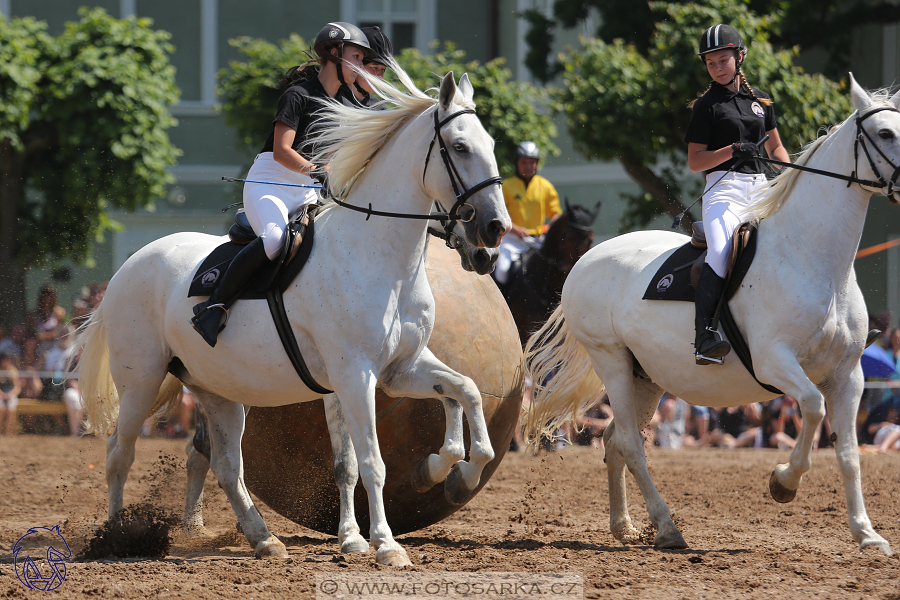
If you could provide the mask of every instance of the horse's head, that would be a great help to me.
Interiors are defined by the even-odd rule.
[[[446,244],[457,251],[460,256],[461,266],[465,271],[474,272],[479,275],[488,275],[494,270],[496,260],[499,255],[499,248],[493,248],[477,247],[467,241],[463,222],[454,222],[451,232],[447,233],[442,223],[438,221],[429,221],[429,232],[445,240]],[[433,204],[432,211],[438,213],[447,213],[446,208],[436,199]]]
[[[896,93],[887,102],[874,99],[856,82],[851,72],[850,76],[852,104],[856,111],[855,167],[856,177],[877,181],[881,186],[880,190],[877,186],[868,187],[871,191],[884,193],[892,202],[897,203],[897,197],[900,193],[900,110],[900,92]]]
[[[451,71],[444,78],[440,87],[438,101],[433,118],[437,144],[433,143],[429,152],[430,162],[434,163],[434,168],[426,169],[424,183],[428,196],[438,199],[461,217],[466,240],[476,247],[498,247],[501,238],[511,227],[511,221],[506,209],[502,194],[496,161],[493,151],[494,143],[474,113],[473,88],[467,76],[463,74],[458,87]]]
[[[542,252],[550,258],[555,259],[561,270],[568,272],[578,260],[584,254],[590,249],[594,239],[592,225],[599,213],[601,205],[599,200],[592,209],[579,205],[571,205],[566,197],[564,202],[565,212],[551,224],[542,247]]]

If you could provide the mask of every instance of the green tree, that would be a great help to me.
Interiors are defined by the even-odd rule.
[[[645,53],[637,45],[618,40],[608,43],[600,39],[583,39],[581,48],[560,54],[562,85],[553,92],[555,110],[565,114],[575,149],[590,160],[618,160],[642,190],[628,197],[629,206],[621,226],[625,229],[644,226],[659,212],[675,215],[684,209],[681,199],[694,197],[701,191],[691,184],[684,190],[680,182],[686,170],[686,146],[682,140],[691,115],[687,104],[705,90],[710,80],[695,51],[696,38],[707,25],[727,20],[741,31],[749,51],[743,68],[751,85],[767,91],[774,98],[780,136],[789,152],[797,151],[803,144],[814,139],[820,127],[840,121],[850,113],[850,104],[842,86],[820,75],[808,75],[792,64],[796,51],[774,50],[767,39],[775,17],[755,15],[745,3],[728,0],[711,0],[704,5],[659,2],[650,5],[654,11],[654,32]]]
[[[0,290],[0,320],[22,319],[25,310],[24,269],[66,257],[79,261],[87,259],[91,242],[113,225],[107,213],[110,208],[136,209],[163,195],[170,178],[164,168],[173,164],[180,152],[170,143],[166,130],[176,123],[167,108],[179,99],[169,55],[173,49],[167,42],[170,34],[152,30],[149,19],[115,20],[99,9],[82,9],[80,22],[67,24],[64,32],[55,38],[46,34],[46,24],[29,18],[6,20],[0,16]]]
[[[880,25],[900,21],[900,5],[888,0],[749,0],[750,8],[758,14],[780,15],[778,26],[770,29],[770,40],[777,48],[806,50],[822,49],[827,57],[823,72],[830,77],[843,77],[847,72],[854,31],[865,25]],[[645,0],[554,0],[552,18],[539,11],[533,10],[526,11],[520,16],[530,23],[526,38],[529,47],[525,63],[534,76],[544,82],[551,80],[562,66],[550,57],[557,27],[572,28],[585,20],[592,10],[600,16],[595,36],[611,44],[617,38],[633,44],[644,54],[649,50],[655,30],[656,17],[650,1]],[[725,12],[722,22],[731,23],[731,13]],[[672,3],[685,4],[690,3],[682,1]]]
[[[534,140],[547,154],[558,154],[559,150],[552,141],[556,133],[552,120],[541,110],[550,103],[546,91],[527,83],[511,81],[511,74],[500,58],[484,64],[474,61],[467,62],[463,51],[447,44],[433,54],[425,55],[414,49],[405,49],[396,58],[421,90],[439,85],[441,76],[452,69],[457,77],[467,72],[472,82],[478,114],[487,130],[497,142],[495,151],[502,176],[513,175],[515,146],[524,139]],[[235,128],[242,145],[251,154],[257,153],[269,129],[281,91],[279,80],[288,69],[308,58],[303,40],[296,35],[275,44],[260,39],[238,38],[229,42],[246,57],[246,61],[233,61],[219,72],[219,92],[226,123]]]

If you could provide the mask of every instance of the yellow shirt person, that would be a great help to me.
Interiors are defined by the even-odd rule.
[[[559,197],[553,185],[546,179],[539,175],[535,174],[527,185],[523,179],[517,175],[503,180],[503,193],[506,206],[513,224],[524,228],[528,235],[537,236],[544,234],[544,225],[562,212],[559,201]]]

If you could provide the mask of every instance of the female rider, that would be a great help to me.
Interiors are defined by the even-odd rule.
[[[708,249],[695,294],[696,318],[695,357],[697,364],[722,363],[722,359],[732,348],[710,328],[714,310],[723,290],[733,231],[742,223],[742,216],[751,203],[748,193],[766,182],[757,144],[768,133],[765,148],[769,156],[788,163],[789,155],[780,141],[772,101],[766,93],[750,87],[740,67],[747,53],[741,37],[733,27],[721,24],[708,28],[701,36],[698,53],[712,80],[704,94],[692,104],[693,111],[685,139],[688,144],[688,166],[692,172],[705,172],[707,182],[702,205],[703,221]]]
[[[247,179],[300,184],[315,184],[312,174],[316,167],[309,159],[313,153],[311,139],[322,125],[322,116],[317,113],[326,99],[337,99],[345,104],[354,102],[348,86],[356,81],[356,68],[362,68],[363,60],[373,54],[368,41],[361,29],[349,23],[336,22],[327,24],[317,35],[314,46],[319,69],[316,75],[294,85],[297,80],[308,73],[309,63],[290,69],[281,83],[289,86],[279,101],[272,129],[264,146],[247,175]],[[191,324],[209,345],[214,347],[219,333],[224,327],[229,309],[254,274],[269,261],[279,257],[287,224],[303,207],[316,201],[316,189],[291,187],[246,182],[243,192],[244,210],[254,231],[259,237],[242,249],[234,258],[209,299],[196,305]]]

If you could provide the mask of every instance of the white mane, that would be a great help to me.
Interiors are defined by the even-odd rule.
[[[311,161],[317,165],[329,164],[327,190],[331,196],[340,198],[349,191],[350,187],[369,161],[399,129],[409,121],[437,104],[437,98],[428,95],[417,88],[408,75],[397,63],[391,60],[391,68],[406,91],[401,90],[386,81],[372,76],[361,70],[357,70],[357,77],[364,77],[381,100],[379,104],[385,105],[386,110],[376,110],[360,107],[349,107],[332,100],[320,111],[329,124],[313,139],[316,149]],[[464,99],[458,89],[453,102],[467,108],[474,108],[474,103]]]
[[[754,221],[768,217],[778,212],[791,193],[801,172],[801,170],[785,167],[777,177],[757,191],[751,194],[757,197],[747,214],[747,218]],[[795,157],[794,164],[801,165],[806,165],[820,146],[856,115],[856,111],[844,121],[829,128],[826,134],[805,145]],[[883,104],[893,106],[889,104],[890,92],[884,88],[870,93],[874,104]]]

